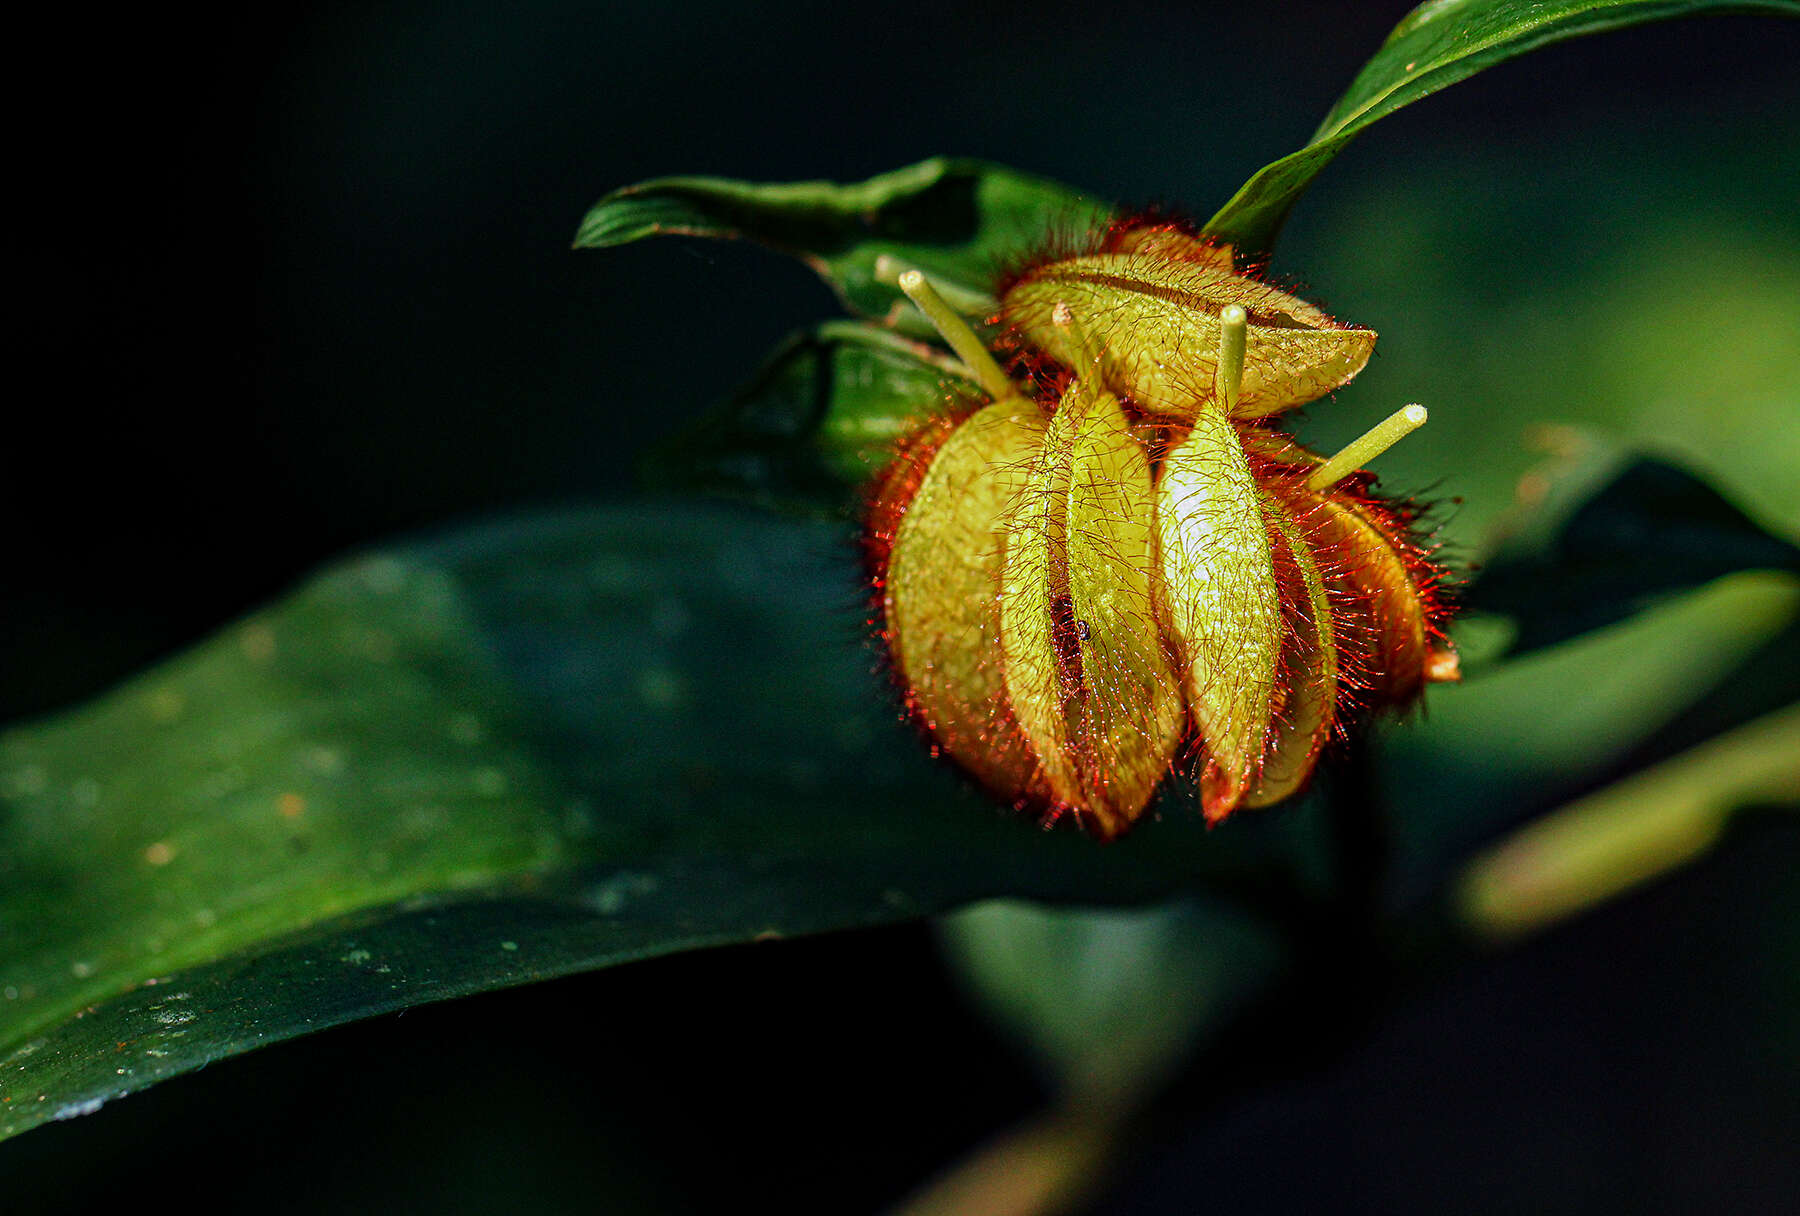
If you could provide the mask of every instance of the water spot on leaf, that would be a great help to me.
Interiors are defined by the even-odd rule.
[[[239,644],[246,658],[254,664],[262,665],[270,662],[275,658],[277,650],[276,638],[273,629],[263,622],[253,622],[244,626],[239,635]]]
[[[345,759],[343,753],[335,748],[321,745],[311,748],[304,754],[302,762],[305,767],[321,775],[334,776],[342,773],[345,767]]]
[[[641,872],[622,871],[602,881],[590,890],[586,901],[604,915],[612,915],[622,911],[632,899],[645,897],[655,893],[659,887],[659,881],[655,875]]]
[[[442,806],[413,806],[403,812],[401,822],[402,832],[407,836],[420,839],[428,839],[446,828],[449,818],[448,812]]]
[[[151,693],[147,701],[148,712],[153,720],[160,723],[172,722],[181,716],[186,706],[185,698],[178,690],[164,687]]]
[[[0,776],[0,792],[15,796],[28,797],[37,795],[45,789],[48,783],[48,776],[41,766],[29,764]]]
[[[93,1098],[82,1101],[66,1104],[58,1108],[53,1115],[54,1120],[65,1121],[93,1114],[102,1108],[105,1098]]]
[[[402,563],[392,558],[379,557],[366,560],[361,567],[361,575],[364,586],[370,591],[378,595],[393,595],[404,588],[406,580],[406,569]]]

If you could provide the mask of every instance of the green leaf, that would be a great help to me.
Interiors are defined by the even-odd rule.
[[[1447,868],[1511,828],[1667,753],[1653,746],[1709,703],[1712,730],[1727,729],[1800,695],[1800,669],[1792,662],[1794,627],[1800,620],[1800,583],[1785,575],[1753,571],[1729,575],[1600,630],[1490,666],[1461,684],[1431,689],[1425,716],[1380,738],[1378,748],[1384,798],[1395,826],[1395,880],[1403,900],[1425,898],[1438,890]]]
[[[293,595],[85,708],[0,734],[0,1136],[93,1109],[101,1102],[244,1050],[387,1010],[696,946],[916,918],[996,893],[1112,904],[1153,899],[1202,880],[1226,884],[1273,864],[1312,812],[1208,831],[1180,796],[1130,840],[1103,849],[1070,832],[1042,833],[1008,817],[929,757],[888,690],[866,637],[854,546],[844,528],[665,502],[522,519],[360,558],[322,574]]]
[[[893,456],[897,442],[957,397],[973,398],[978,391],[943,355],[879,326],[856,322],[829,322],[790,337],[744,387],[649,455],[644,464],[648,481],[656,487],[722,493],[777,508],[840,511],[859,502],[858,492]]]
[[[1207,232],[1228,241],[1253,260],[1267,254],[1288,212],[1317,175],[1361,130],[1403,107],[1485,69],[1557,41],[1681,16],[1734,13],[1800,16],[1798,0],[1428,0],[1400,22],[1338,100],[1305,147],[1262,168],[1204,225]]]
[[[1676,467],[1632,455],[1601,436],[1561,427],[1556,458],[1521,479],[1522,502],[1502,524],[1499,539],[1460,598],[1473,615],[1455,624],[1459,647],[1489,653],[1470,665],[1466,683],[1432,690],[1426,718],[1381,740],[1392,808],[1403,827],[1396,835],[1403,884],[1412,895],[1431,890],[1456,859],[1505,829],[1654,758],[1644,748],[1711,701],[1727,708],[1708,716],[1709,730],[1725,730],[1800,693],[1783,645],[1800,611],[1793,547],[1766,532],[1704,483]]]
[[[1485,937],[1504,939],[1534,932],[1699,858],[1716,843],[1739,806],[1800,803],[1800,705],[1791,705],[1592,793],[1536,821],[1475,859],[1463,873],[1455,898],[1463,924]]]
[[[889,320],[915,336],[930,338],[934,332],[896,287],[875,278],[876,258],[886,254],[928,272],[957,305],[975,313],[990,307],[995,277],[1012,261],[1042,246],[1053,234],[1084,231],[1110,218],[1110,208],[1053,182],[976,160],[935,158],[855,184],[816,182],[761,184],[707,177],[662,178],[617,190],[598,201],[583,219],[574,242],[577,248],[602,248],[667,234],[754,241],[803,258],[837,291],[850,309],[867,317]]]
[[[1517,626],[1511,652],[1521,653],[1558,643],[1627,618],[1659,598],[1743,570],[1770,569],[1800,573],[1800,548],[1766,531],[1707,484],[1673,465],[1641,458],[1627,465],[1546,533],[1540,525],[1522,530],[1487,563],[1465,597],[1470,608],[1509,616]]]

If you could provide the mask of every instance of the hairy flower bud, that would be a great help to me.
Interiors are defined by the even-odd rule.
[[[1127,831],[1174,769],[1194,760],[1207,819],[1278,802],[1305,787],[1322,751],[1355,715],[1413,700],[1428,679],[1455,678],[1454,656],[1441,643],[1440,573],[1409,529],[1415,511],[1374,499],[1356,465],[1424,419],[1412,406],[1328,461],[1258,419],[1313,399],[1351,378],[1368,360],[1375,334],[1338,324],[1311,305],[1232,269],[1229,254],[1170,226],[1125,225],[1103,235],[1096,249],[1031,267],[1002,285],[1000,320],[1023,363],[1048,372],[1035,396],[1015,387],[916,271],[899,280],[993,396],[992,403],[957,411],[912,439],[875,491],[869,532],[885,637],[909,705],[942,752],[1002,800],[1051,818],[1066,812],[1101,839]]]

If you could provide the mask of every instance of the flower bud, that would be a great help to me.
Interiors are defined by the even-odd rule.
[[[904,450],[876,489],[869,533],[885,637],[910,707],[943,753],[1003,801],[1051,819],[1065,812],[1103,840],[1128,830],[1184,755],[1196,758],[1202,809],[1212,823],[1241,806],[1269,806],[1303,789],[1329,742],[1368,710],[1411,702],[1428,680],[1455,678],[1454,656],[1442,642],[1441,575],[1409,528],[1415,511],[1374,498],[1353,466],[1424,420],[1424,410],[1409,406],[1328,462],[1255,418],[1310,400],[1351,377],[1367,361],[1375,334],[1339,325],[1308,304],[1230,269],[1228,254],[1174,228],[1125,227],[1105,234],[1098,249],[1021,273],[1000,292],[1002,316],[1030,364],[1061,363],[1042,402],[1014,387],[916,272],[901,285],[944,328],[951,347],[979,360],[994,402],[938,420]]]

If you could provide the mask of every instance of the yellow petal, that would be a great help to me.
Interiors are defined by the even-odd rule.
[[[1158,600],[1181,659],[1189,709],[1209,757],[1201,780],[1206,816],[1215,822],[1230,812],[1248,791],[1269,729],[1282,630],[1279,598],[1261,498],[1234,427],[1220,412],[1207,409],[1196,416],[1192,431],[1165,459],[1157,484],[1156,512],[1160,555]]]
[[[1276,725],[1256,784],[1245,800],[1247,806],[1260,807],[1280,802],[1298,791],[1310,776],[1331,731],[1338,688],[1338,653],[1334,634],[1332,608],[1322,576],[1307,539],[1305,524],[1290,517],[1283,502],[1267,501],[1277,578],[1283,592],[1286,621],[1278,683]]]
[[[1353,500],[1319,496],[1307,514],[1309,538],[1322,563],[1328,583],[1339,589],[1351,626],[1344,637],[1354,678],[1378,702],[1405,702],[1417,694],[1424,683],[1428,649],[1427,607],[1397,540]]]
[[[1088,255],[1051,263],[1026,274],[1003,295],[1002,314],[1030,344],[1075,367],[1079,360],[1067,327],[1054,324],[1053,309],[1064,303],[1106,354],[1108,375],[1144,410],[1187,420],[1215,399],[1214,376],[1220,342],[1219,312],[1231,303],[1243,306],[1250,318],[1241,394],[1234,416],[1245,418],[1267,415],[1311,401],[1347,382],[1366,364],[1377,336],[1370,330],[1340,326],[1316,307],[1279,289],[1204,260],[1172,258],[1142,251]]]
[[[1150,593],[1152,493],[1148,460],[1129,430],[1117,399],[1077,384],[1065,397],[1051,421],[1008,533],[1000,615],[1008,692],[1018,725],[1041,758],[1052,793],[1100,837],[1116,836],[1138,817],[1168,770],[1184,727],[1179,685],[1162,650]]]
[[[1341,675],[1366,692],[1371,703],[1403,703],[1414,697],[1426,681],[1459,679],[1457,659],[1453,650],[1434,646],[1428,629],[1433,602],[1420,580],[1430,569],[1411,548],[1403,526],[1378,508],[1342,490],[1320,493],[1303,486],[1301,478],[1289,474],[1265,475],[1265,483],[1299,522],[1343,620],[1339,632]],[[1246,450],[1255,456],[1312,471],[1326,460],[1282,433],[1257,426],[1239,428]]]
[[[1010,714],[1001,659],[999,601],[1006,522],[1045,434],[1045,421],[1038,407],[1014,396],[983,408],[952,431],[932,458],[897,528],[885,575],[884,610],[892,653],[915,709],[942,747],[993,792],[1009,801],[1050,801],[1039,761]]]

